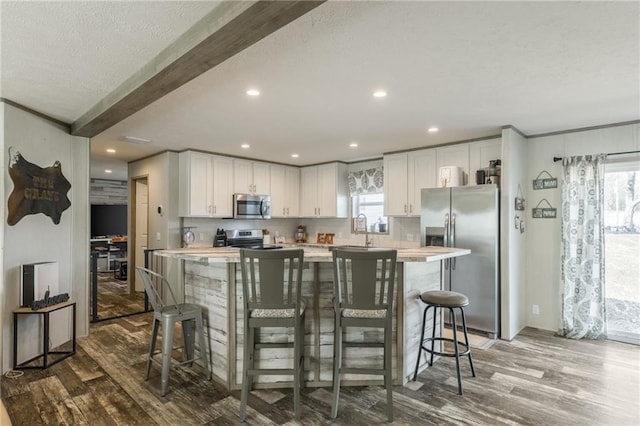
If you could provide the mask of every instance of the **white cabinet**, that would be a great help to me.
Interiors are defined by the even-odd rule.
[[[233,183],[232,179],[233,161],[230,157],[216,156],[212,156],[213,184],[213,194],[212,217],[232,217],[233,213]]]
[[[469,157],[470,169],[469,184],[472,185],[478,184],[475,179],[475,174],[477,170],[489,167],[489,162],[493,160],[502,159],[502,138],[495,138],[471,143],[469,149],[470,150]]]
[[[300,195],[300,171],[297,167],[292,167],[276,165],[270,165],[271,209],[271,213],[272,217],[295,217],[299,216]]]
[[[467,185],[469,182],[469,143],[464,143],[438,148],[436,148],[436,177],[440,167],[449,166],[457,166],[461,168],[463,173],[462,181],[462,185]]]
[[[436,150],[429,149],[405,153],[386,155],[383,160],[384,172],[385,212],[386,216],[420,216],[420,197],[422,188],[431,188],[436,186]]]
[[[348,201],[347,178],[347,170],[346,165],[339,163],[324,164],[324,165],[305,167],[301,169],[301,191],[300,204],[301,216],[306,217],[348,217]]]
[[[187,151],[179,153],[179,215],[185,217],[208,217],[212,215],[213,193],[213,182],[211,160],[210,154]]]
[[[269,164],[245,160],[233,159],[234,193],[247,193],[268,195],[270,192]]]
[[[179,217],[232,217],[232,159],[225,157],[216,156],[209,154],[190,151],[186,151],[179,154]]]

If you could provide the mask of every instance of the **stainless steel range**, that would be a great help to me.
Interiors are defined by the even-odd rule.
[[[278,249],[283,248],[282,246],[272,245],[271,244],[265,245],[263,242],[263,234],[262,230],[227,230],[226,233],[227,246],[242,248],[259,249]]]

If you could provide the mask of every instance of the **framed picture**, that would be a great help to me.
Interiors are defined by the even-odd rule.
[[[515,210],[520,211],[524,211],[525,209],[525,199],[521,197],[517,197],[516,195],[515,202]]]

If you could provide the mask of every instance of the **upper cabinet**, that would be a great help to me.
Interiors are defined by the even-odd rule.
[[[477,170],[489,167],[489,162],[495,160],[502,158],[502,138],[495,138],[471,143],[469,149],[470,150],[469,161],[470,171],[469,184],[473,185],[477,184],[475,174]]]
[[[179,154],[179,216],[186,217],[232,217],[232,159],[199,152],[186,151]]]
[[[212,215],[213,193],[213,183],[211,161],[211,154],[187,151],[179,153],[179,215],[185,217],[209,217]]]
[[[213,182],[213,200],[212,217],[223,217],[227,218],[233,216],[233,183],[232,179],[233,161],[230,157],[217,156],[213,155],[212,158]]]
[[[301,189],[300,194],[300,212],[302,217],[348,217],[347,169],[345,164],[339,163],[331,163],[317,166],[303,167],[301,171],[300,185]]]
[[[234,193],[243,193],[262,194],[266,195],[270,194],[270,168],[269,164],[265,163],[246,160],[233,159]]]
[[[469,143],[463,143],[454,145],[436,148],[436,177],[440,167],[449,166],[456,166],[460,167],[463,173],[461,186],[470,184],[469,175]]]
[[[385,215],[390,216],[420,216],[420,192],[422,188],[432,188],[436,186],[436,150],[421,150],[407,153],[393,154],[385,156],[383,161],[384,171]]]
[[[270,165],[271,212],[271,217],[296,217],[300,215],[299,207],[300,203],[300,169],[296,167],[283,166],[279,165]]]

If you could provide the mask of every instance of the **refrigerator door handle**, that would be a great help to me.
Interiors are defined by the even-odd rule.
[[[449,214],[447,213],[444,218],[444,239],[443,246],[445,247],[449,247]],[[449,269],[450,259],[445,259],[444,266],[445,270]]]
[[[456,215],[452,213],[451,218],[451,247],[455,247],[455,227]],[[454,257],[455,258],[451,258],[451,269],[455,271],[456,262],[456,258]]]

